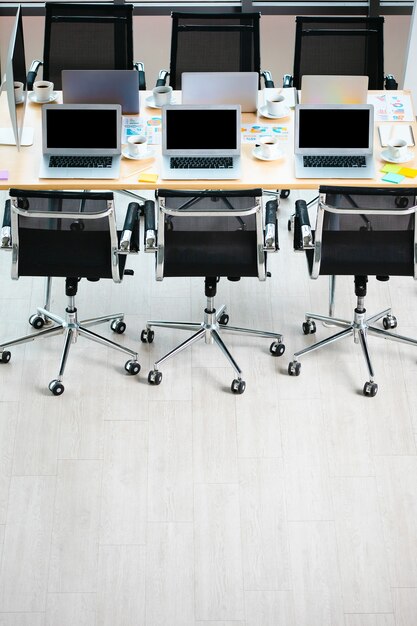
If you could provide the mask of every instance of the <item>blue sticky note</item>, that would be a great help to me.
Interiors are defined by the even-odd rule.
[[[0,180],[8,180],[9,176],[9,172],[6,170],[0,170]]]
[[[400,183],[405,177],[401,175],[394,173],[391,172],[386,174],[382,177],[382,181],[393,183]]]

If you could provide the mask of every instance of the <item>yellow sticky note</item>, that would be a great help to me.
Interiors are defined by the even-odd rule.
[[[386,163],[381,169],[382,172],[397,173],[402,169],[402,165]]]
[[[152,183],[156,182],[158,178],[158,174],[148,173],[144,173],[140,175],[138,179],[138,182],[148,182]]]
[[[413,168],[402,167],[398,172],[400,174],[407,177],[412,178],[416,177],[417,175],[417,169]]]

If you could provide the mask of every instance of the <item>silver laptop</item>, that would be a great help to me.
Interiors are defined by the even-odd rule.
[[[162,110],[162,178],[169,179],[240,179],[241,123],[241,116],[240,105],[166,105]]]
[[[258,100],[259,76],[257,72],[183,72],[181,80],[182,90],[182,104],[240,104],[242,112],[253,112],[257,110]]]
[[[62,70],[62,95],[64,103],[75,104],[120,104],[122,108],[122,114],[139,114],[139,89],[138,72],[134,70],[117,70]]]
[[[373,160],[373,141],[374,119],[373,105],[312,105],[302,104],[295,107],[295,178],[350,178],[355,179],[374,178],[375,172]]]
[[[301,104],[367,104],[368,86],[369,80],[368,76],[327,75],[303,75],[301,83]]]
[[[42,106],[42,137],[43,155],[40,171],[39,178],[74,178],[107,179],[119,178],[121,154],[121,106],[117,104],[48,104]]]

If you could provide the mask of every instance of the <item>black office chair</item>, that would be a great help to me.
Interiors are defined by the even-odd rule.
[[[384,17],[346,17],[337,16],[327,17],[305,16],[296,16],[295,49],[293,75],[284,75],[284,87],[291,86],[301,90],[302,75],[354,75],[369,76],[369,90],[397,89],[398,85],[392,75],[384,76],[384,54],[383,33]]]
[[[194,331],[192,336],[154,363],[154,369],[149,372],[148,383],[159,385],[163,377],[158,367],[165,361],[202,339],[207,343],[216,343],[237,374],[231,385],[232,392],[239,394],[244,392],[246,384],[242,377],[242,371],[219,335],[224,331],[274,339],[269,349],[273,356],[281,356],[285,350],[280,333],[236,327],[228,325],[229,318],[225,304],[216,310],[214,302],[219,277],[227,277],[231,280],[237,280],[241,277],[256,277],[260,280],[266,280],[266,252],[277,251],[277,199],[267,202],[264,218],[261,188],[244,191],[173,191],[161,189],[157,193],[157,230],[155,223],[155,207],[152,201],[145,202],[145,250],[156,254],[156,279],[161,280],[166,277],[185,277],[198,276],[205,277],[205,293],[207,300],[202,323],[188,322],[148,321],[141,335],[142,342],[151,343],[154,338],[153,327],[171,328]]]
[[[315,231],[311,230],[306,201],[297,200],[294,236],[294,246],[296,250],[306,250],[309,269],[312,279],[322,275],[353,275],[357,301],[352,321],[307,312],[302,326],[304,334],[316,333],[316,321],[327,322],[342,329],[337,333],[294,353],[294,360],[289,364],[288,371],[290,375],[299,376],[301,368],[299,357],[353,335],[355,343],[360,343],[369,373],[369,381],[365,382],[362,393],[366,396],[375,396],[378,389],[368,349],[367,335],[371,335],[408,344],[417,347],[417,341],[389,331],[397,327],[397,321],[388,308],[374,315],[368,315],[365,308],[368,276],[372,275],[381,280],[388,280],[388,276],[417,276],[415,251],[416,247],[416,230],[415,215],[417,208],[417,190],[412,188],[384,188],[328,187],[322,186],[319,191],[318,211]],[[384,330],[374,324],[381,318]]]
[[[274,87],[270,71],[261,71],[259,23],[261,16],[259,12],[230,14],[224,13],[171,12],[172,24],[170,66],[169,73],[166,69],[160,71],[156,86],[165,85],[169,74],[169,84],[174,89],[181,89],[181,73],[187,71],[207,72],[212,71],[235,71],[256,72],[264,79],[266,87]]]
[[[43,62],[38,59],[32,62],[27,78],[28,88],[32,89],[39,67],[43,64],[43,79],[53,81],[55,90],[62,90],[61,73],[63,69],[137,69],[139,88],[146,89],[144,66],[142,62],[133,63],[133,5],[112,3],[75,3],[45,2],[45,24]]]
[[[84,278],[94,281],[108,277],[115,282],[121,282],[125,273],[126,255],[139,251],[139,205],[133,202],[128,205],[123,231],[117,232],[116,227],[113,194],[109,192],[34,191],[10,189],[10,199],[6,202],[0,247],[12,250],[12,278],[17,279],[22,276],[44,276],[65,277],[65,290],[68,302],[64,318],[40,307],[36,313],[56,325],[22,337],[0,343],[0,363],[9,363],[11,356],[10,347],[40,338],[65,333],[64,346],[57,377],[49,383],[49,389],[55,395],[61,395],[64,391],[62,380],[71,345],[81,336],[129,355],[130,359],[125,364],[126,372],[133,375],[141,371],[137,358],[137,352],[93,332],[87,327],[111,321],[113,330],[121,334],[126,327],[121,312],[79,322],[75,300],[79,279]]]

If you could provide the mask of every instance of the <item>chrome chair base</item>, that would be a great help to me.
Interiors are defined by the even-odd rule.
[[[124,315],[119,313],[89,319],[79,322],[73,296],[69,296],[65,319],[40,306],[36,314],[32,316],[45,321],[45,325],[55,324],[51,327],[42,329],[35,333],[29,334],[0,344],[0,362],[6,363],[10,361],[11,355],[8,348],[41,338],[48,337],[64,333],[64,344],[57,377],[50,382],[48,386],[53,395],[62,395],[64,388],[62,382],[65,368],[68,358],[71,345],[77,341],[79,335],[107,347],[112,348],[127,354],[131,357],[124,365],[126,372],[132,375],[139,373],[140,369],[137,352],[121,345],[91,331],[87,327],[111,321],[111,326],[114,331],[119,333],[124,332],[126,326],[123,321]]]
[[[158,320],[148,321],[141,335],[141,341],[145,343],[153,343],[154,333],[151,329],[155,327],[194,331],[194,334],[155,362],[154,369],[149,372],[148,379],[149,384],[158,385],[162,380],[162,374],[159,370],[159,366],[172,357],[178,354],[198,341],[204,339],[206,344],[215,344],[222,352],[236,373],[236,377],[231,383],[231,392],[238,394],[242,394],[246,388],[246,384],[242,377],[242,371],[221,337],[220,332],[228,332],[272,339],[274,340],[270,347],[270,353],[274,356],[281,356],[285,350],[285,346],[282,342],[283,338],[282,334],[266,331],[237,327],[228,325],[229,317],[226,312],[226,305],[222,305],[217,311],[214,307],[214,297],[207,297],[207,305],[204,311],[204,321],[200,323],[178,321],[174,322]]]
[[[316,350],[353,335],[354,342],[360,344],[369,374],[369,380],[363,386],[363,395],[372,397],[376,395],[378,386],[374,379],[374,372],[368,348],[368,334],[389,340],[403,343],[417,347],[417,340],[394,333],[389,330],[397,327],[397,320],[391,313],[391,309],[387,309],[367,318],[365,309],[358,300],[358,305],[354,312],[354,320],[350,321],[330,316],[325,316],[313,313],[307,313],[303,325],[303,334],[312,334],[316,332],[315,320],[343,329],[335,334],[294,353],[293,361],[288,365],[288,373],[293,376],[299,376],[301,368],[298,358]],[[383,320],[384,330],[373,326],[379,319]]]

